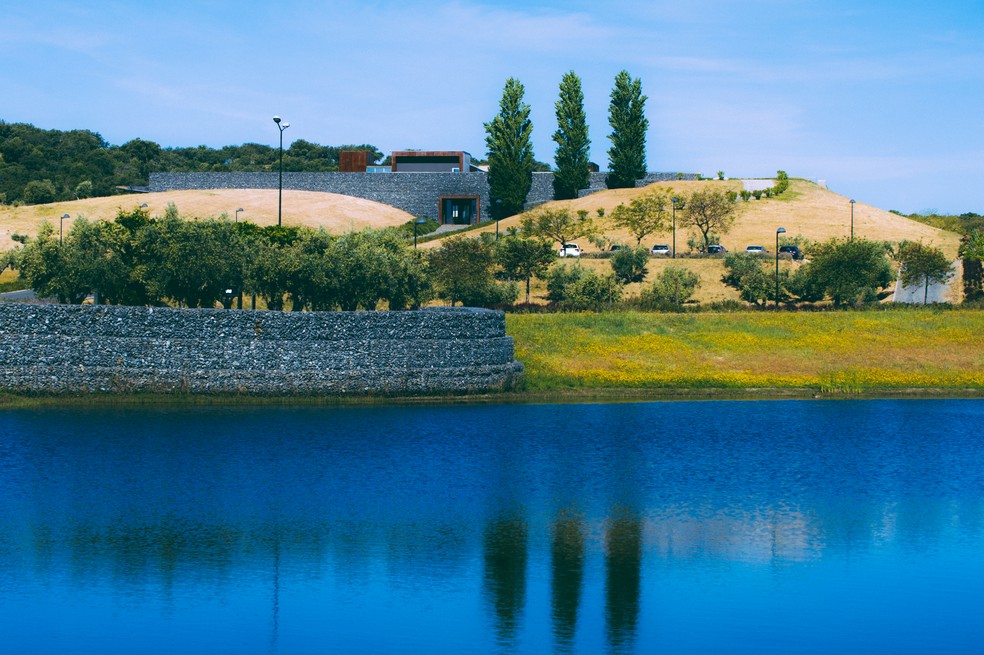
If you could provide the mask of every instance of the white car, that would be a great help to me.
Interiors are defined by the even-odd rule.
[[[766,250],[763,246],[753,245],[749,245],[751,246],[746,247],[745,251],[747,254],[762,255],[768,254]]]
[[[652,255],[657,256],[663,256],[670,255],[671,251],[669,246],[665,244],[657,244],[652,247],[651,251]]]
[[[559,251],[559,256],[563,258],[564,257],[580,257],[582,252],[579,246],[575,243],[565,243],[563,247]]]

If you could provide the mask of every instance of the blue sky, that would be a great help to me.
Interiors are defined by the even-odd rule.
[[[642,79],[650,122],[647,151],[649,170],[725,173],[729,176],[773,176],[778,168],[795,176],[826,180],[830,189],[886,209],[984,213],[978,179],[984,168],[984,2],[949,0],[939,3],[870,0],[624,1],[428,2],[413,0],[235,2],[220,0],[142,2],[41,0],[5,6],[0,32],[0,120],[59,129],[91,128],[116,145],[138,137],[171,146],[277,143],[274,113],[290,122],[285,143],[301,138],[323,144],[370,143],[382,149],[463,149],[484,156],[484,123],[494,116],[506,77],[522,80],[532,112],[536,158],[553,162],[554,101],[562,74],[572,69],[582,77],[594,160],[607,165],[608,104],[613,78],[621,68]]]

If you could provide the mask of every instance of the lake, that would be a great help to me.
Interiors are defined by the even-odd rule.
[[[0,412],[0,637],[5,653],[795,653],[981,653],[984,641],[984,400],[859,400],[364,407],[183,407],[11,410]]]

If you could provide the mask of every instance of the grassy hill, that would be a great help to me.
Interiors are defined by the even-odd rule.
[[[742,250],[749,245],[762,245],[774,251],[776,228],[786,227],[788,237],[800,236],[817,241],[850,235],[851,207],[848,198],[804,180],[792,180],[789,190],[780,197],[749,201],[731,231],[721,236],[722,243],[731,251]],[[960,236],[857,201],[854,209],[855,236],[875,240],[897,242],[908,240],[920,241],[940,248],[950,257],[956,259]],[[662,182],[642,188],[603,191],[580,199],[547,203],[545,207],[567,206],[573,212],[586,209],[595,218],[598,207],[605,209],[605,218],[595,220],[603,235],[615,242],[634,245],[634,240],[627,231],[618,229],[609,218],[614,208],[653,188],[666,188],[681,196],[709,187],[740,191],[743,184],[737,180],[715,181],[706,180]],[[722,259],[682,258],[674,259],[652,259],[646,282],[670,264],[685,266],[701,276],[701,288],[695,297],[702,302],[738,299],[738,293],[720,282],[724,269]],[[582,265],[606,272],[611,270],[606,259],[582,258]],[[677,249],[679,254],[686,254],[688,234],[678,220]],[[671,233],[667,232],[647,238],[643,245],[650,247],[655,243],[671,243]],[[500,221],[500,231],[520,225],[522,215]],[[585,238],[577,241],[586,253],[596,253],[600,250]],[[534,300],[544,298],[545,288],[541,282],[534,290]],[[492,223],[471,233],[494,232],[496,227]],[[641,284],[628,286],[627,293],[634,296]],[[433,240],[425,247],[437,247],[441,242]],[[783,261],[782,266],[799,266]]]
[[[277,190],[217,190],[209,191],[184,191],[108,197],[24,207],[0,207],[0,251],[14,246],[9,236],[14,233],[33,234],[43,218],[57,225],[58,217],[66,213],[94,218],[112,218],[120,207],[130,209],[146,202],[152,215],[162,214],[168,202],[174,202],[183,216],[234,216],[237,207],[245,208],[239,217],[260,224],[273,224],[277,217]],[[848,198],[802,180],[792,180],[789,190],[780,197],[749,201],[731,232],[722,236],[722,243],[730,250],[742,250],[753,243],[773,250],[777,227],[785,227],[790,238],[799,235],[815,241],[850,235],[851,208]],[[371,201],[333,194],[298,191],[283,191],[284,223],[324,227],[333,233],[401,224],[413,218],[404,211]],[[854,208],[855,234],[860,237],[895,242],[912,239],[939,247],[951,258],[956,258],[960,236],[860,202]],[[609,217],[616,206],[654,187],[667,188],[682,196],[708,186],[740,191],[740,180],[719,181],[672,181],[635,189],[606,190],[574,201],[555,201],[545,206],[568,206],[573,212],[584,209],[594,217],[602,207],[607,217],[595,220],[603,235],[615,242],[635,243],[626,231],[615,228]],[[720,282],[724,269],[721,259],[678,258],[675,263],[692,269],[701,276],[702,286],[696,297],[703,303],[737,298],[737,293]],[[581,264],[606,272],[611,269],[607,260],[583,258]],[[677,252],[685,254],[688,234],[678,221]],[[654,258],[649,268],[651,278],[674,260]],[[521,215],[500,221],[500,231],[520,224]],[[643,245],[671,241],[670,232],[648,238]],[[534,301],[543,299],[545,288],[541,282],[534,287]],[[579,243],[587,253],[598,252],[598,248],[583,238]],[[469,233],[495,232],[495,224],[489,224]],[[421,245],[426,248],[439,247],[440,239]],[[629,296],[638,292],[638,283],[627,290]],[[784,266],[799,265],[783,262]]]
[[[128,211],[145,203],[152,216],[163,214],[168,203],[174,203],[183,217],[206,217],[224,214],[233,219],[236,209],[243,208],[238,218],[262,225],[276,224],[277,218],[277,190],[257,189],[226,189],[202,191],[178,191],[105,197],[21,207],[0,206],[0,250],[10,249],[15,244],[10,237],[15,233],[34,235],[42,220],[47,220],[57,227],[60,215],[69,214],[72,220],[81,215],[91,219],[113,219],[120,207]],[[410,214],[388,205],[337,194],[284,190],[283,195],[283,224],[290,225],[323,226],[332,233],[399,225],[413,218]],[[70,220],[65,219],[65,230],[69,230]]]

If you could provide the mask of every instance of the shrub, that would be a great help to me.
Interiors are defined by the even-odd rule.
[[[742,253],[729,253],[725,259],[725,267],[727,272],[722,278],[722,282],[736,289],[743,300],[757,304],[765,304],[774,294],[774,278],[766,268],[762,258],[757,255]]]
[[[635,282],[641,282],[647,274],[647,264],[649,260],[649,251],[644,247],[634,249],[626,248],[616,251],[612,256],[610,261],[615,278],[624,284]]]
[[[700,279],[697,274],[683,267],[672,266],[666,268],[663,272],[657,275],[653,283],[642,290],[639,302],[641,309],[657,310],[678,309],[686,302],[691,299],[700,284]]]
[[[579,279],[565,287],[563,306],[574,311],[581,311],[592,310],[597,311],[609,308],[621,300],[623,288],[613,275],[607,276],[602,276],[587,270]]]

